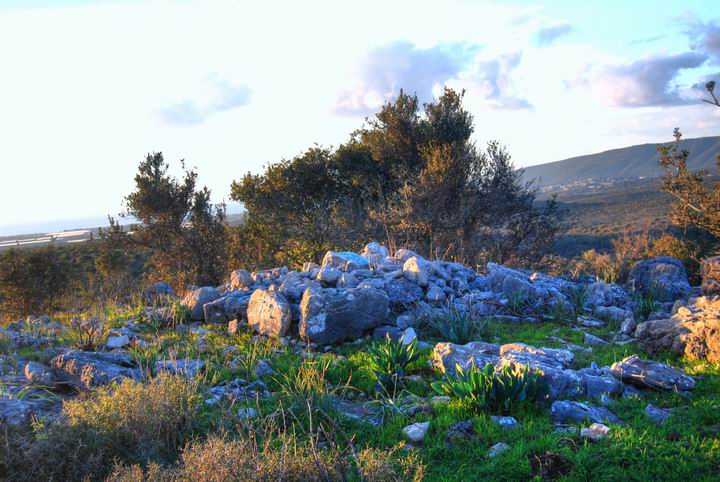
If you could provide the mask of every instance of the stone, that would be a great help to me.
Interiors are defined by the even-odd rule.
[[[394,255],[393,258],[398,261],[404,262],[413,257],[418,256],[414,251],[403,248],[399,248],[401,249],[396,250]]]
[[[317,279],[328,285],[335,286],[338,281],[342,276],[342,272],[337,268],[331,265],[324,265],[320,270],[317,275]]]
[[[466,371],[474,364],[477,368],[482,368],[488,363],[495,364],[499,361],[500,349],[498,345],[482,342],[472,342],[465,345],[458,345],[448,342],[440,342],[435,345],[432,355],[432,362],[435,368],[442,372],[452,375],[456,375],[456,365],[460,366],[462,370]]]
[[[637,355],[633,355],[613,364],[610,369],[611,374],[626,383],[629,383],[640,387],[671,391],[682,392],[693,389],[695,385],[695,380],[691,377],[660,362],[640,359]]]
[[[156,373],[165,372],[176,375],[181,375],[187,378],[193,378],[203,371],[205,367],[204,361],[200,359],[182,359],[178,360],[158,360],[155,364],[155,369]]]
[[[623,309],[616,306],[600,306],[595,309],[595,315],[602,318],[612,321],[617,322],[622,322],[628,319],[634,319],[634,314],[632,311]]]
[[[204,321],[204,313],[203,306],[207,303],[214,301],[221,296],[220,292],[214,287],[202,287],[188,292],[181,301],[181,304],[187,307],[190,312],[191,319],[195,321]]]
[[[446,435],[446,442],[451,445],[455,440],[463,439],[467,440],[471,439],[476,436],[476,432],[472,420],[464,420],[456,423],[449,428]]]
[[[275,374],[275,372],[266,360],[259,360],[255,368],[255,375],[257,378],[261,378]]]
[[[385,247],[376,242],[370,242],[364,247],[362,255],[365,256],[369,255],[376,256],[380,256],[381,258],[385,258],[389,256],[389,250]]]
[[[630,297],[624,289],[617,285],[608,284],[600,281],[587,285],[584,291],[584,301],[583,306],[591,310],[595,310],[599,307],[612,306],[623,306],[630,302]]]
[[[621,420],[606,408],[569,400],[557,400],[552,403],[550,410],[552,418],[554,422],[563,424],[575,422],[589,421],[599,423],[606,422],[618,424],[623,424]]]
[[[702,280],[701,285],[702,291],[707,295],[720,295],[720,256],[714,256],[702,260],[701,265],[701,276]]]
[[[579,316],[576,321],[580,324],[586,327],[597,328],[605,326],[606,322],[594,318],[590,318],[585,316]]]
[[[443,303],[446,299],[446,295],[443,289],[436,285],[432,284],[429,287],[427,292],[425,296],[428,301],[435,304],[439,304]]]
[[[10,426],[16,426],[24,424],[30,419],[32,412],[33,405],[27,401],[19,399],[12,399],[0,398],[0,426],[6,424]]]
[[[621,324],[620,329],[620,333],[631,336],[634,334],[637,327],[637,324],[634,318],[629,318],[624,320]]]
[[[405,261],[402,268],[404,277],[409,281],[417,284],[422,287],[427,287],[429,283],[430,277],[431,266],[430,262],[419,256],[413,256]]]
[[[292,313],[290,305],[281,293],[263,289],[259,289],[254,291],[248,302],[247,315],[248,323],[254,330],[262,335],[279,338],[285,335],[290,327],[292,317]]]
[[[342,273],[336,284],[338,288],[344,288],[348,289],[357,287],[360,282],[354,275],[352,272],[346,272]]]
[[[610,434],[611,428],[603,424],[599,423],[594,423],[589,427],[581,429],[580,436],[584,438],[588,439],[594,442],[601,440]]]
[[[300,305],[301,317],[299,330],[301,337],[319,345],[325,345],[350,339],[356,339],[363,336],[365,332],[383,324],[388,319],[389,311],[389,301],[387,295],[382,291],[372,288],[359,288],[345,290],[329,290],[310,288],[304,294]]]
[[[491,416],[490,419],[495,423],[501,426],[502,428],[507,430],[516,428],[519,424],[517,420],[513,417],[509,416]]]
[[[110,336],[106,343],[107,348],[112,349],[117,349],[122,348],[130,344],[130,338],[126,335],[122,335],[118,336]]]
[[[384,289],[388,296],[390,304],[396,309],[403,310],[411,307],[423,298],[424,294],[422,288],[416,284],[404,278],[394,279],[386,284],[385,289]]]
[[[415,331],[412,327],[409,327],[403,331],[401,336],[400,339],[402,344],[405,345],[409,345],[415,341],[417,340],[417,335]]]
[[[78,350],[68,350],[52,359],[51,363],[53,367],[79,379],[86,387],[95,387],[121,381],[126,378],[142,380],[142,372],[127,353],[117,352],[89,352]]]
[[[500,455],[510,449],[510,446],[503,442],[499,442],[488,449],[487,457],[494,458]]]
[[[633,290],[652,296],[659,301],[673,301],[687,295],[690,289],[686,271],[681,261],[675,258],[667,256],[663,256],[637,262],[633,267],[629,276],[628,286]]]
[[[247,308],[252,294],[244,291],[236,290],[230,292],[219,298],[211,302],[207,303],[203,306],[204,318],[207,323],[216,323],[223,324],[235,319],[244,320],[247,316]]]
[[[358,254],[351,252],[338,252],[328,251],[322,260],[321,267],[331,266],[342,271],[351,271],[359,269],[365,269],[369,268],[369,263],[367,259]]]
[[[644,410],[645,415],[649,418],[655,423],[659,425],[663,424],[672,414],[668,411],[657,407],[649,403]]]
[[[600,346],[608,346],[609,344],[608,342],[600,338],[599,337],[589,333],[585,333],[584,336],[583,343],[587,345]]]
[[[255,418],[257,418],[259,415],[258,411],[255,408],[251,407],[246,407],[244,408],[240,408],[238,412],[238,418],[242,420],[247,420]]]
[[[25,378],[31,384],[51,387],[55,385],[57,378],[52,369],[36,362],[30,361],[25,365],[24,372]]]
[[[175,297],[175,293],[171,286],[164,282],[159,281],[151,284],[144,290],[142,295],[143,301],[147,304],[155,304],[164,302]]]
[[[416,444],[422,442],[430,426],[430,422],[417,422],[403,428],[402,431],[403,435],[411,442]]]
[[[253,283],[253,279],[250,273],[243,269],[238,269],[231,272],[230,279],[230,290],[241,290],[250,287]]]

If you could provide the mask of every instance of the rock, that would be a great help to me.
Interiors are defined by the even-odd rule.
[[[317,275],[317,279],[323,282],[328,285],[335,286],[338,281],[342,277],[342,272],[337,268],[331,265],[324,265],[320,270]]]
[[[500,356],[520,362],[526,362],[550,366],[556,368],[567,368],[572,362],[574,358],[574,354],[568,350],[545,348],[543,347],[539,348],[521,343],[511,343],[500,346]]]
[[[365,256],[378,256],[382,258],[385,258],[389,256],[389,252],[387,248],[383,246],[376,242],[370,242],[364,247],[362,255]]]
[[[292,316],[291,307],[283,295],[277,292],[261,289],[254,291],[249,300],[247,311],[248,324],[259,333],[263,335],[279,338],[285,335],[290,327]]]
[[[259,360],[255,368],[255,375],[257,378],[261,378],[275,374],[275,372],[266,360]]]
[[[640,359],[637,355],[633,355],[613,364],[610,369],[613,376],[623,381],[640,387],[657,389],[661,390],[684,391],[693,389],[695,385],[694,379],[674,369],[663,363],[654,361]]]
[[[620,333],[627,335],[632,336],[635,332],[637,325],[634,318],[628,318],[623,321],[620,328]]]
[[[423,298],[424,294],[422,288],[416,284],[407,280],[407,279],[402,278],[400,279],[394,279],[386,284],[385,289],[389,299],[390,304],[396,309],[403,310],[411,307]]]
[[[406,260],[403,265],[403,274],[406,279],[422,287],[427,287],[429,283],[431,266],[430,262],[419,256],[413,256]]]
[[[606,322],[592,318],[584,316],[580,316],[575,320],[581,325],[592,328],[596,328],[605,326]]]
[[[450,444],[459,439],[466,439],[464,440],[472,439],[476,434],[472,420],[464,420],[456,423],[449,428],[446,435],[446,442]]]
[[[55,385],[57,378],[52,369],[36,362],[30,361],[25,365],[24,372],[25,377],[29,383],[37,385],[47,386],[51,387]]]
[[[701,276],[702,280],[701,287],[703,292],[707,295],[720,295],[720,256],[715,256],[702,260],[701,265]]]
[[[191,319],[195,321],[202,321],[204,318],[204,313],[203,308],[204,304],[214,301],[221,296],[219,291],[213,287],[202,287],[191,291],[186,294],[181,303],[189,309],[190,313]]]
[[[122,348],[130,344],[130,340],[128,336],[124,335],[118,336],[110,336],[106,343],[107,348],[112,349],[117,349]]]
[[[588,398],[599,400],[601,399],[603,395],[620,396],[623,392],[623,384],[613,377],[597,376],[596,375],[584,374],[583,377],[585,384],[585,391]]]
[[[663,424],[671,415],[669,411],[656,407],[652,404],[648,404],[645,408],[644,411],[647,417],[651,419],[655,423],[659,425]]]
[[[231,272],[230,279],[230,290],[239,290],[250,287],[253,283],[253,279],[250,273],[243,269],[238,269]]]
[[[27,401],[19,399],[10,399],[0,398],[0,426],[6,424],[12,426],[16,426],[24,424],[29,420],[32,413],[32,404]]]
[[[122,381],[125,377],[138,380],[142,378],[142,372],[127,353],[115,352],[102,353],[98,352],[89,352],[78,350],[69,350],[53,358],[51,362],[52,366],[80,379],[80,381],[88,387],[96,387]]]
[[[348,289],[357,287],[360,282],[353,274],[352,272],[346,272],[341,274],[341,275],[337,282],[337,288],[344,288]]]
[[[612,285],[599,281],[586,286],[584,293],[584,301],[583,306],[591,310],[595,310],[599,307],[612,306],[623,306],[630,302],[630,297],[624,289],[617,285]]]
[[[601,440],[611,433],[611,429],[605,425],[600,423],[593,423],[590,427],[581,429],[580,436],[588,439],[595,442]]]
[[[313,343],[324,345],[350,339],[355,339],[363,336],[364,332],[381,325],[387,320],[389,313],[389,301],[387,295],[382,291],[372,288],[357,288],[346,290],[326,290],[310,288],[304,293],[300,306],[301,313],[300,330],[300,336]]]
[[[331,266],[342,271],[351,271],[359,269],[366,269],[369,267],[369,263],[367,259],[355,253],[349,252],[338,252],[328,251],[325,255],[322,261],[321,267]]]
[[[203,305],[204,318],[207,323],[217,323],[222,324],[227,323],[232,320],[244,320],[247,316],[247,308],[252,294],[244,291],[236,290],[230,292],[219,298]]]
[[[583,343],[587,345],[602,346],[607,346],[610,344],[609,343],[602,339],[596,336],[589,333],[585,333],[584,336]]]
[[[415,252],[404,248],[399,248],[401,249],[396,250],[394,255],[393,258],[398,261],[404,262],[413,257],[418,256]]]
[[[618,322],[622,322],[628,319],[634,319],[634,312],[620,308],[616,306],[600,306],[595,309],[595,315],[611,321]]]
[[[238,412],[238,418],[242,420],[247,420],[255,418],[257,418],[259,415],[258,411],[255,408],[251,407],[246,407],[244,408],[240,408]]]
[[[603,407],[599,407],[575,401],[563,400],[557,400],[551,404],[551,418],[557,423],[566,423],[588,421],[599,423],[606,422],[618,424],[624,423],[611,412],[607,409]]]
[[[155,282],[150,285],[144,290],[142,295],[143,301],[147,304],[155,304],[164,302],[175,297],[175,292],[166,282]]]
[[[402,431],[403,435],[411,442],[416,444],[422,442],[428,430],[429,430],[430,422],[417,422],[403,428]]]
[[[436,285],[432,284],[429,287],[427,292],[425,296],[428,301],[435,304],[443,303],[446,299],[446,295],[442,288]]]
[[[519,425],[518,421],[514,417],[508,416],[491,416],[490,419],[495,423],[501,426],[502,428],[507,430],[515,428]]]
[[[629,276],[628,284],[631,290],[654,296],[658,301],[673,301],[688,294],[690,287],[685,269],[682,263],[674,257],[662,256],[635,263]]]
[[[511,448],[511,447],[505,443],[501,442],[498,443],[494,445],[488,450],[487,457],[492,458],[494,458],[500,455]]]
[[[458,345],[447,342],[440,342],[435,345],[432,356],[432,362],[435,368],[446,374],[455,375],[456,373],[455,367],[458,365],[466,372],[473,364],[478,368],[482,368],[488,363],[495,364],[499,361],[500,349],[498,345],[482,342],[472,342],[465,345]]]
[[[165,372],[176,375],[181,375],[189,378],[193,378],[204,370],[205,364],[203,360],[199,359],[182,359],[178,360],[158,360],[155,364],[155,369],[156,373]]]
[[[417,335],[415,331],[412,327],[409,327],[403,331],[400,339],[403,345],[409,345],[414,342],[413,341],[417,340]]]

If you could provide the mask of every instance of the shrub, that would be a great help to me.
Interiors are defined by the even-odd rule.
[[[506,366],[496,371],[494,365],[487,363],[483,369],[479,369],[473,364],[466,373],[459,365],[456,365],[456,375],[447,375],[445,380],[437,381],[432,384],[432,388],[441,395],[447,395],[470,401],[474,408],[495,413],[505,414],[510,412],[520,404],[541,401],[547,397],[549,388],[538,372],[532,371],[527,367],[517,368]]]
[[[402,386],[405,371],[410,364],[418,360],[420,356],[417,339],[408,344],[403,344],[401,339],[396,341],[392,340],[388,334],[383,344],[375,344],[368,349],[373,362],[373,372],[377,380],[393,397],[397,392],[398,387]]]
[[[84,320],[80,318],[73,318],[70,323],[69,335],[73,342],[73,346],[81,350],[88,351],[96,351],[105,337],[107,332],[105,324],[98,319]]]
[[[429,314],[423,313],[418,313],[418,329],[425,338],[431,338],[444,341],[448,341],[457,344],[465,344],[487,336],[489,325],[488,320],[480,318],[471,311],[461,311],[453,307],[449,307],[440,314],[433,311]]]

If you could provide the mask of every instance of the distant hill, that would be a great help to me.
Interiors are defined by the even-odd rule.
[[[599,153],[581,156],[525,168],[525,179],[538,179],[540,187],[564,185],[589,179],[622,179],[646,177],[653,178],[662,176],[663,171],[659,164],[659,158],[657,147],[668,143],[659,144],[645,144],[610,150]],[[715,160],[720,151],[720,136],[681,140],[681,149],[687,149],[690,153],[688,165],[693,169],[708,169],[711,174],[715,174]]]

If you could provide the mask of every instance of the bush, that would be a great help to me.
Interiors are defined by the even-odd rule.
[[[385,343],[381,344],[375,344],[368,349],[373,362],[373,372],[376,379],[392,397],[396,396],[398,387],[402,386],[406,370],[409,365],[420,358],[417,339],[406,345],[402,343],[402,339],[394,341],[387,335]]]
[[[441,314],[434,312],[428,314],[418,313],[418,329],[424,338],[430,338],[444,341],[448,341],[457,344],[465,344],[486,337],[488,332],[489,324],[488,320],[480,318],[471,312],[463,311],[450,307]]]
[[[441,395],[448,395],[470,401],[475,409],[486,410],[492,413],[508,414],[520,404],[542,401],[547,398],[549,387],[538,372],[532,371],[527,367],[521,368],[514,368],[506,366],[496,371],[494,365],[489,363],[481,370],[474,365],[466,372],[456,364],[456,375],[447,375],[445,380],[437,381],[432,384],[432,388]]]

